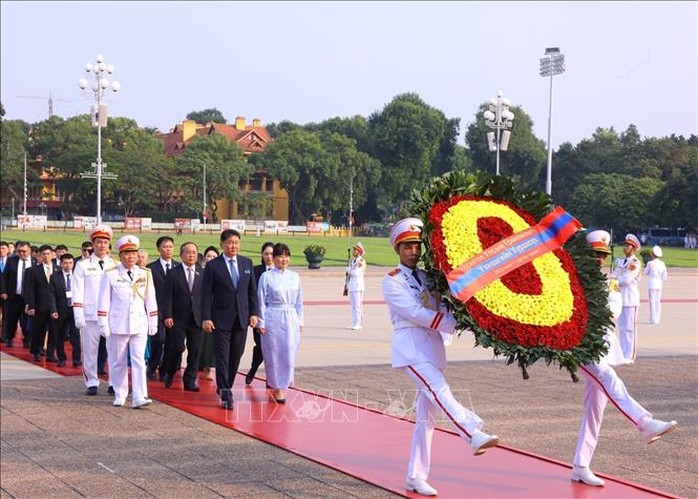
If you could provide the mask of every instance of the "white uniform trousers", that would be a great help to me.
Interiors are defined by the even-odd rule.
[[[638,310],[638,307],[626,307],[624,306],[618,319],[618,327],[620,344],[626,362],[634,362],[636,357],[636,347],[637,337],[636,322]]]
[[[413,381],[417,392],[415,401],[416,407],[416,420],[412,439],[410,460],[408,466],[407,477],[427,480],[429,474],[431,455],[431,447],[436,419],[442,412],[459,435],[469,442],[473,431],[478,430],[483,426],[483,422],[476,414],[462,406],[453,395],[441,370],[429,362],[423,362],[402,368]]]
[[[588,467],[592,459],[595,448],[597,444],[605,408],[609,399],[616,407],[633,425],[637,426],[640,420],[645,416],[652,415],[630,396],[623,382],[611,366],[599,364],[580,365],[580,372],[584,380],[584,408],[579,430],[573,465],[577,466]]]
[[[350,303],[352,315],[352,326],[362,326],[362,306],[364,291],[351,291],[347,294],[349,294]]]
[[[82,357],[84,381],[87,388],[92,387],[99,387],[100,381],[98,375],[98,368],[97,364],[98,360],[99,344],[101,336],[97,321],[85,321],[86,326],[80,330],[80,337]]]
[[[107,339],[109,354],[109,368],[112,373],[111,380],[115,393],[115,400],[126,400],[129,391],[128,376],[128,366],[129,354],[131,361],[131,374],[132,400],[133,404],[148,397],[146,371],[146,365],[144,357],[148,336],[144,334],[133,335],[112,333]]]
[[[661,303],[662,289],[648,289],[649,296],[649,300],[650,318],[649,320],[650,324],[660,324],[661,316]]]

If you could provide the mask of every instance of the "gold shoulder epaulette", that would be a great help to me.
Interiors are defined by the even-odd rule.
[[[397,275],[400,271],[400,269],[398,268],[396,268],[387,274],[390,276],[394,276]]]

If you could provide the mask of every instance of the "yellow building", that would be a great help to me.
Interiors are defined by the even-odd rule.
[[[170,132],[157,135],[164,142],[165,152],[168,156],[175,156],[182,153],[196,136],[206,136],[218,133],[223,135],[231,142],[235,142],[240,145],[246,158],[254,153],[263,151],[272,140],[266,128],[261,125],[260,120],[254,119],[251,125],[247,125],[244,117],[236,117],[234,125],[226,124],[208,123],[203,125],[191,120],[186,120],[172,128]],[[241,186],[245,192],[254,193],[270,197],[271,201],[268,205],[264,219],[287,221],[289,216],[289,204],[287,192],[281,188],[279,181],[268,176],[265,171],[261,170],[254,173],[250,179]],[[215,201],[218,207],[216,215],[218,219],[240,219],[246,217],[238,203],[227,199],[220,199]]]

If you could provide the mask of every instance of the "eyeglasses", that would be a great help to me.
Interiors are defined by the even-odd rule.
[[[82,248],[82,252],[88,252],[92,253],[93,251],[93,249],[91,248]]]

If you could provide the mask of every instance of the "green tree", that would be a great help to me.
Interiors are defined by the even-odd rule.
[[[221,124],[226,124],[227,122],[224,116],[218,109],[214,107],[198,111],[192,111],[186,115],[186,120],[192,120],[200,124],[204,125],[210,122]]]
[[[319,137],[315,134],[299,128],[284,133],[267,147],[263,152],[253,155],[249,160],[256,168],[265,170],[279,180],[281,187],[287,191],[289,197],[290,209],[289,219],[292,224],[304,224],[308,219],[309,215],[322,207],[317,205],[316,194],[320,183],[328,178],[327,171],[329,164],[327,154]]]
[[[19,212],[21,206],[23,206],[24,192],[24,156],[27,151],[30,125],[22,120],[1,120],[0,125],[0,198],[2,202],[2,207],[9,212],[14,198],[15,212]],[[28,175],[28,182],[34,183],[39,179],[32,170]]]
[[[206,165],[207,198],[210,205],[210,212],[214,220],[219,220],[217,200],[224,199],[234,202],[242,202],[244,194],[240,184],[249,180],[251,168],[245,160],[242,150],[238,144],[229,142],[225,136],[217,134],[195,138],[188,146],[184,153],[176,158],[177,169],[177,177],[184,204],[188,209],[198,212],[198,199],[202,199],[199,188],[202,184],[203,167]]]
[[[417,94],[408,93],[397,96],[379,112],[372,114],[369,120],[373,156],[381,162],[383,170],[383,182],[373,193],[376,198],[376,207],[382,205],[391,207],[390,211],[381,215],[394,218],[403,213],[412,190],[421,186],[438,170],[442,168],[444,159],[441,155],[444,148],[444,143],[452,140],[453,127],[442,112],[425,104]]]
[[[646,227],[654,221],[647,215],[651,213],[650,208],[657,193],[662,189],[663,183],[659,180],[648,178],[636,178],[628,175],[599,173],[588,175],[582,184],[577,187],[570,198],[567,210],[580,220],[585,227],[602,227],[611,228],[620,233],[637,230]]]

